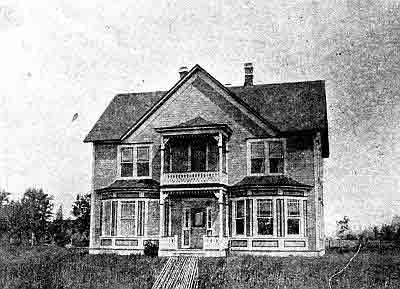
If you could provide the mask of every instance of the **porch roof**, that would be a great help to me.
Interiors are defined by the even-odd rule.
[[[312,186],[299,182],[287,176],[283,175],[272,175],[270,176],[248,176],[244,177],[241,181],[232,186],[232,189],[237,189],[247,187],[292,187],[307,188],[311,188]]]
[[[117,179],[112,183],[108,186],[100,189],[99,191],[107,191],[128,190],[134,190],[138,189],[145,190],[158,190],[159,188],[159,184],[156,180],[152,179]]]

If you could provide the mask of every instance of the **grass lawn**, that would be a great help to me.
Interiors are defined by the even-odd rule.
[[[24,248],[10,248],[0,250],[0,288],[29,288],[70,289],[105,288],[117,289],[128,288],[151,288],[166,259],[141,256],[90,255],[84,252],[73,251],[56,247]],[[264,257],[247,256],[223,258],[199,258],[199,289],[206,288],[311,288],[328,288],[328,278],[343,267],[354,253],[329,253],[319,258],[291,257],[282,258],[262,256]],[[331,288],[400,288],[400,250],[389,250],[381,254],[374,252],[360,252],[345,272],[333,280]]]
[[[295,289],[306,288],[328,288],[328,281],[329,277],[344,267],[354,253],[339,254],[331,252],[320,258],[292,257],[243,256],[237,257],[199,259],[199,288],[270,288],[291,288]],[[400,250],[382,253],[361,251],[343,273],[332,280],[332,288],[400,288]]]
[[[154,282],[158,272],[161,270],[166,259],[132,255],[133,256],[99,255],[88,255],[87,253],[74,251],[57,247],[43,247],[39,248],[14,248],[0,249],[0,288],[5,289],[14,288],[73,289],[86,289],[90,288],[97,289],[105,288],[110,289],[140,288],[143,289],[150,288]]]

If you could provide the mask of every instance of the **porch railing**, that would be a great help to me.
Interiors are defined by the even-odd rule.
[[[162,185],[185,184],[191,184],[214,183],[218,183],[227,184],[227,174],[217,171],[215,172],[193,172],[171,173],[164,173],[162,176],[161,183]]]
[[[204,250],[213,250],[226,249],[228,246],[228,240],[227,238],[223,238],[221,239],[218,237],[203,236],[203,246]]]
[[[175,236],[165,237],[161,237],[159,241],[159,247],[160,249],[169,250],[174,250],[178,249],[178,235],[173,235]]]

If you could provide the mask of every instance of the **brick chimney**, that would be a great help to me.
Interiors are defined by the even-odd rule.
[[[253,64],[251,63],[245,63],[244,65],[245,77],[244,86],[249,86],[253,85]]]
[[[179,72],[180,78],[181,79],[186,76],[188,72],[188,68],[185,66],[183,66],[179,68]]]

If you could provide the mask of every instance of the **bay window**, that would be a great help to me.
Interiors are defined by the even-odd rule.
[[[120,176],[124,178],[128,178],[135,177],[140,178],[147,177],[151,177],[151,145],[122,145],[119,151],[120,157]]]
[[[276,174],[284,174],[284,167],[285,161],[284,157],[285,145],[285,141],[282,139],[275,140],[277,139],[270,140],[266,139],[267,140],[250,140],[248,143],[248,174],[253,175]]]
[[[272,197],[250,197],[234,200],[232,201],[233,209],[232,215],[233,219],[233,236],[264,237],[268,238],[271,237],[306,237],[307,200],[300,198],[297,199],[288,197],[270,196]]]
[[[146,201],[142,200],[130,200],[104,200],[102,203],[102,212],[101,229],[103,237],[118,236],[132,237],[133,236],[145,236],[146,205]]]

